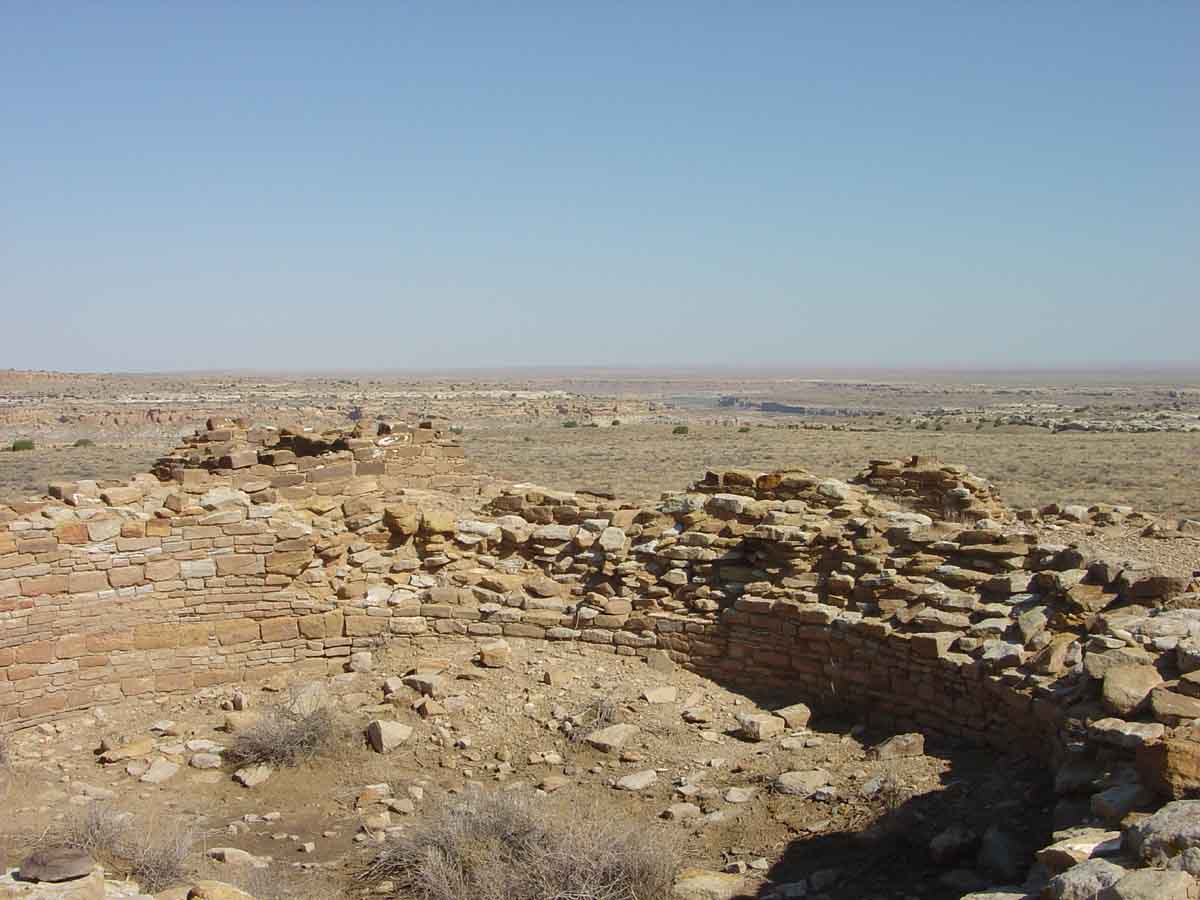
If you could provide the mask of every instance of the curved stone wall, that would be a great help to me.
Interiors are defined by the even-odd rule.
[[[620,654],[660,655],[753,694],[863,712],[880,725],[1036,752],[1051,760],[1080,751],[1157,756],[1200,711],[1190,672],[1200,669],[1200,617],[1186,581],[1137,564],[1085,557],[1077,548],[1044,543],[1036,533],[986,522],[967,528],[893,505],[876,491],[796,471],[710,473],[692,489],[647,508],[522,485],[495,492],[483,512],[467,516],[461,499],[388,473],[388,449],[413,445],[392,435],[291,438],[314,454],[300,457],[283,432],[220,427],[198,436],[156,471],[121,485],[54,485],[57,498],[0,509],[0,712],[11,727],[22,727],[99,703],[292,671],[327,672],[357,648],[446,636],[579,641]],[[1131,666],[1154,668],[1160,683],[1131,706],[1106,696],[1109,672]],[[1200,787],[1161,760],[1152,779],[1178,795]],[[466,478],[455,485],[478,495],[481,483]],[[383,472],[357,467],[382,460]]]

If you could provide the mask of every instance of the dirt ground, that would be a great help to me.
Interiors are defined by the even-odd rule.
[[[110,803],[149,822],[186,821],[201,835],[189,865],[225,880],[254,887],[260,898],[353,896],[367,888],[349,877],[356,864],[386,830],[419,827],[421,814],[472,790],[519,792],[577,815],[580,809],[652,822],[663,843],[681,846],[684,865],[714,870],[745,866],[747,897],[765,885],[819,875],[830,898],[959,896],[963,874],[931,863],[925,848],[932,837],[950,824],[1001,825],[1037,844],[1049,834],[1044,777],[1034,763],[962,747],[928,746],[925,755],[887,761],[872,760],[867,749],[885,738],[849,721],[814,719],[811,726],[756,744],[737,737],[735,714],[756,709],[752,700],[683,670],[660,674],[638,659],[578,648],[516,643],[510,669],[482,669],[472,664],[473,644],[444,640],[422,648],[393,648],[379,655],[373,672],[342,675],[326,680],[338,713],[339,738],[333,747],[295,769],[279,769],[264,783],[248,790],[232,782],[230,764],[216,771],[190,768],[187,741],[208,740],[227,748],[234,736],[224,730],[232,687],[91,714],[16,737],[0,851],[8,864],[91,802]],[[445,661],[445,714],[424,720],[411,708],[418,694],[408,687],[386,702],[381,684],[435,658]],[[599,708],[640,728],[618,754],[603,754],[562,731],[563,719]],[[181,764],[178,773],[161,784],[145,784],[127,772],[128,761],[101,766],[95,754],[103,738],[116,746],[144,736],[155,738],[143,761],[165,759]],[[376,754],[361,737],[366,723],[376,716],[412,725],[412,737],[389,755]],[[780,772],[827,771],[828,785],[809,798],[785,795],[771,788]],[[289,695],[283,682],[242,688],[252,711],[263,711]],[[266,868],[211,861],[206,854],[229,846],[257,857]],[[686,800],[700,806],[702,817],[673,822],[662,818],[669,806]],[[653,770],[653,784],[635,792],[613,787],[618,777]],[[674,699],[650,704],[642,693],[660,687],[674,688]],[[688,724],[681,712],[698,708],[704,721]]]

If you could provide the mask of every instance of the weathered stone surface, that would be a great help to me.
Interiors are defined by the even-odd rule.
[[[1093,721],[1088,728],[1092,737],[1099,742],[1127,749],[1134,749],[1151,744],[1163,738],[1166,728],[1160,723],[1149,723],[1129,722],[1115,718],[1107,718]]]
[[[1098,900],[1195,900],[1196,881],[1189,875],[1183,872],[1140,869],[1129,873],[1115,884],[1104,889],[1096,896]]]
[[[802,703],[797,703],[774,711],[775,715],[783,719],[788,729],[796,730],[806,728],[811,718],[812,712],[808,706]]]
[[[1136,758],[1139,775],[1145,784],[1163,795],[1178,799],[1200,794],[1200,742],[1186,739],[1167,738],[1138,748]]]
[[[36,851],[24,859],[19,868],[19,875],[22,880],[57,883],[85,877],[91,873],[96,864],[95,860],[85,851],[67,846],[54,846]]]
[[[765,740],[778,735],[784,731],[786,724],[784,718],[771,714],[742,713],[737,716],[740,735],[747,740],[756,742]]]
[[[869,750],[868,754],[871,758],[881,760],[890,760],[924,755],[924,736],[918,733],[906,733],[908,734],[895,735]]]
[[[822,768],[802,771],[792,771],[781,773],[774,781],[773,788],[776,792],[790,796],[809,797],[822,787],[830,783],[832,779],[830,773]]]
[[[247,788],[254,787],[267,781],[273,773],[273,768],[265,764],[258,764],[239,769],[234,773],[233,777],[236,782]]]
[[[653,770],[647,770],[627,775],[622,777],[617,780],[615,785],[618,789],[628,791],[635,792],[643,790],[654,784],[657,780],[657,773]]]
[[[405,743],[412,736],[413,728],[403,723],[376,719],[371,721],[367,728],[367,737],[373,749],[379,753],[388,753]]]
[[[1177,725],[1195,720],[1200,719],[1200,699],[1188,696],[1160,687],[1150,692],[1149,703],[1151,712],[1158,721],[1171,725]]]
[[[481,644],[478,653],[479,664],[486,668],[501,668],[506,667],[510,664],[512,656],[512,650],[507,641],[501,639]]]
[[[602,752],[609,753],[619,751],[625,744],[639,733],[639,728],[635,725],[624,723],[618,723],[596,731],[587,736],[586,741],[592,747]]]
[[[1121,849],[1121,832],[1090,829],[1081,829],[1071,836],[1058,841],[1038,851],[1034,857],[1052,874],[1057,874],[1093,857],[1112,856]]]
[[[1132,825],[1126,832],[1129,851],[1149,865],[1164,865],[1174,857],[1189,849],[1200,847],[1200,800],[1182,800],[1168,803],[1152,815]]]
[[[158,759],[153,762],[139,780],[149,784],[161,784],[173,778],[181,770],[179,765],[164,759]]]
[[[1102,859],[1088,859],[1074,865],[1051,878],[1043,890],[1042,895],[1045,900],[1094,900],[1103,889],[1115,884],[1127,874],[1128,870],[1110,861]]]
[[[748,886],[748,880],[740,875],[721,873],[698,869],[684,869],[678,876],[674,886],[673,896],[674,900],[732,900],[744,892]]]
[[[1129,718],[1137,713],[1145,704],[1152,690],[1162,683],[1163,679],[1153,666],[1137,666],[1123,665],[1111,668],[1104,675],[1102,693],[1102,698],[1107,710],[1117,717]]]

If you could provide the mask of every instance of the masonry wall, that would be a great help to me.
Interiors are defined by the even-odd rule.
[[[56,484],[55,498],[0,508],[0,716],[11,727],[24,727],[97,704],[273,675],[337,672],[354,649],[443,638],[575,641],[620,654],[668,653],[674,661],[748,693],[864,715],[883,726],[1026,750],[1052,760],[1105,712],[1085,704],[1108,667],[1133,663],[1158,667],[1168,678],[1200,668],[1200,618],[1193,609],[1167,610],[1162,604],[1190,586],[1150,568],[1086,557],[1074,547],[1040,544],[1034,534],[946,523],[880,502],[870,489],[797,472],[711,472],[692,489],[646,509],[602,498],[516,486],[493,495],[480,519],[453,508],[454,493],[407,489],[383,475],[359,468],[392,445],[384,438],[267,433],[261,441],[212,427],[155,470],[121,485]],[[1186,683],[1168,680],[1132,722],[1107,719],[1118,748],[1131,750],[1200,713]]]

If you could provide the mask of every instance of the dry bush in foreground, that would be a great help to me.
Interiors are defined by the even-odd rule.
[[[678,849],[651,828],[593,810],[591,814],[558,805],[542,805],[510,793],[475,796],[457,807],[444,807],[406,833],[389,839],[358,872],[358,879],[373,884],[390,881],[395,889],[392,896],[406,900],[662,900],[670,895],[679,863]]]
[[[294,766],[331,746],[335,735],[335,725],[332,711],[326,706],[308,708],[300,704],[293,703],[267,710],[260,719],[243,732],[238,734],[225,756],[237,765],[246,765],[265,763],[280,766]]]
[[[84,850],[111,869],[129,876],[146,891],[156,893],[184,880],[188,874],[187,859],[199,836],[192,825],[181,820],[140,820],[131,814],[104,803],[92,803],[66,824],[61,833],[53,836],[56,842]]]

